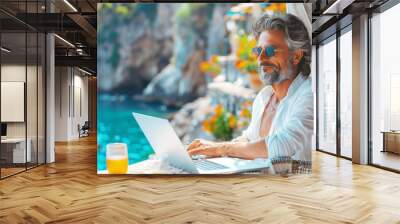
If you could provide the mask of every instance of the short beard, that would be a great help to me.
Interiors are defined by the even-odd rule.
[[[270,73],[265,73],[261,66],[259,73],[260,80],[262,81],[264,85],[271,85],[273,84],[283,82],[282,77],[277,70],[274,70]]]
[[[290,57],[289,60],[288,69],[286,72],[282,73],[281,73],[277,70],[274,69],[272,72],[268,73],[264,72],[263,68],[261,65],[259,68],[259,77],[261,81],[262,81],[264,85],[268,85],[277,84],[294,77],[293,71],[293,67],[292,63],[293,61],[293,57]]]

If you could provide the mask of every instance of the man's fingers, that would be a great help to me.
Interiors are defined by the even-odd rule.
[[[215,148],[211,146],[201,146],[193,149],[187,152],[191,155],[201,154],[204,155],[211,155],[215,154],[215,150],[212,150]]]
[[[188,147],[187,149],[188,151],[195,148],[199,147],[201,144],[200,142],[192,142]]]
[[[204,154],[205,154],[207,150],[205,147],[199,147],[192,149],[187,152],[191,155]]]
[[[196,139],[191,143],[190,143],[187,149],[188,151],[195,148],[199,147],[204,144],[202,139]]]

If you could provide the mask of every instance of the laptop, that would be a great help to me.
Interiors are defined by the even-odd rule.
[[[181,169],[192,174],[223,174],[238,173],[258,171],[270,167],[270,161],[265,159],[245,160],[236,158],[224,157],[204,159],[192,159],[179,138],[168,120],[161,118],[151,116],[137,113],[133,113],[133,116],[139,125],[150,144],[154,150],[156,155],[162,160],[167,162],[171,166]]]

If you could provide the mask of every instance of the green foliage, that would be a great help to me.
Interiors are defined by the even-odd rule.
[[[115,7],[115,12],[124,16],[128,16],[130,14],[130,10],[127,6],[119,4]]]
[[[190,17],[191,13],[191,9],[189,4],[183,4],[176,12],[175,16],[175,20],[179,22],[180,22],[184,21]]]
[[[112,3],[98,3],[100,4],[99,11],[107,10],[108,9],[112,9],[113,5]]]
[[[191,15],[195,12],[202,9],[206,8],[209,4],[207,3],[183,3],[176,12],[175,15],[175,20],[178,22],[187,22]]]
[[[214,109],[214,113],[209,118],[204,120],[202,124],[203,126],[203,130],[212,134],[216,139],[220,140],[224,140],[224,141],[232,139],[232,138],[234,131],[237,127],[237,117],[233,114],[225,110],[223,106],[221,105],[217,105]]]
[[[231,140],[232,138],[233,133],[233,129],[229,127],[229,116],[225,113],[223,113],[222,116],[220,116],[217,118],[215,128],[213,133],[216,138],[224,141]]]

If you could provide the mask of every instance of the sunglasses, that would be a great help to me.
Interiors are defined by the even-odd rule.
[[[260,47],[254,47],[252,50],[253,54],[254,54],[258,57],[260,56],[264,49],[265,56],[268,57],[273,57],[276,53],[277,51],[281,51],[279,50],[274,47],[270,45],[264,48]]]

